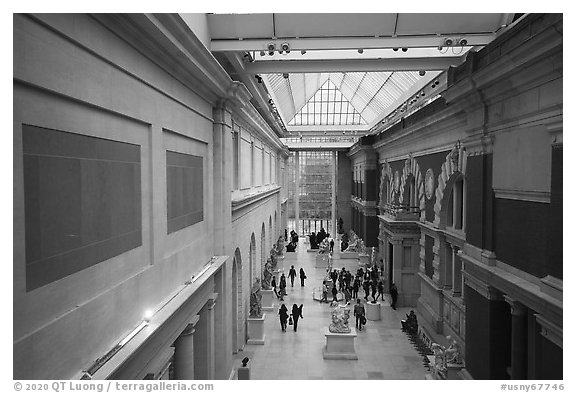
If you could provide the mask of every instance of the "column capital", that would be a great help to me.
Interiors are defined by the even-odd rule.
[[[200,319],[200,315],[196,315],[191,318],[191,319],[180,335],[181,336],[185,336],[192,335],[195,331],[195,326],[198,322]]]
[[[527,310],[526,306],[507,295],[504,295],[504,300],[510,305],[511,311],[512,316],[522,316],[526,315],[526,310]]]
[[[216,292],[211,295],[206,304],[208,308],[208,310],[212,310],[215,306],[216,304],[216,300],[218,296],[218,292],[217,294]]]

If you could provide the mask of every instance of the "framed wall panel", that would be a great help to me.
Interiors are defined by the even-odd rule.
[[[167,233],[169,234],[202,221],[204,217],[203,206],[204,206],[203,191],[203,157],[170,151],[166,151],[167,189]]]
[[[141,184],[140,146],[131,144],[29,125],[23,125],[23,146],[26,254],[26,290],[30,291],[70,275],[142,245]]]

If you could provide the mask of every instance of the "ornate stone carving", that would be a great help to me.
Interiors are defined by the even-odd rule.
[[[329,326],[329,331],[333,333],[351,333],[351,328],[349,327],[350,309],[346,304],[346,306],[337,304],[333,309],[331,313],[332,320]]]
[[[427,199],[430,200],[434,194],[435,189],[434,178],[434,173],[431,167],[426,171],[425,180],[425,194]]]
[[[329,253],[330,248],[330,244],[328,240],[328,238],[324,238],[320,244],[319,247],[319,254],[324,254]]]

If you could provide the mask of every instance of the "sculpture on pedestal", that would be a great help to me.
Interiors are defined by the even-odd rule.
[[[278,256],[282,256],[284,251],[284,247],[285,243],[284,238],[283,236],[279,236],[278,240],[276,243],[276,251],[278,255]]]
[[[434,342],[431,347],[434,355],[434,363],[431,367],[434,375],[437,379],[446,379],[446,375],[447,369],[446,362],[445,349],[440,345]]]
[[[272,266],[269,259],[268,259],[264,267],[262,274],[262,283],[261,285],[263,290],[268,290],[272,289],[271,283],[273,274]]]
[[[355,232],[351,230],[350,232],[349,239],[349,243],[347,249],[346,247],[346,251],[351,252],[358,252],[359,244],[359,239]]]
[[[260,279],[256,278],[254,284],[252,285],[250,299],[250,309],[249,316],[252,318],[262,318],[262,299]]]
[[[350,308],[346,305],[347,306],[336,305],[333,309],[331,314],[332,320],[331,324],[329,326],[329,331],[333,333],[350,333],[351,331],[348,321],[350,317]]]
[[[274,245],[272,249],[270,251],[270,256],[269,260],[271,264],[272,270],[275,270],[277,266],[278,260],[278,252],[276,248],[276,245]]]
[[[319,246],[319,254],[324,254],[329,253],[330,245],[328,239],[329,238],[324,238],[324,239],[320,245]]]

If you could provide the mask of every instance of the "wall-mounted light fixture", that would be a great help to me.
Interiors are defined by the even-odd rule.
[[[269,43],[267,47],[268,49],[268,54],[271,56],[273,56],[276,49],[276,45],[273,43]]]
[[[288,42],[285,42],[281,44],[281,50],[285,52],[286,54],[290,53],[290,46]]]
[[[358,53],[361,54],[363,54],[364,50],[362,49],[358,49]]]

